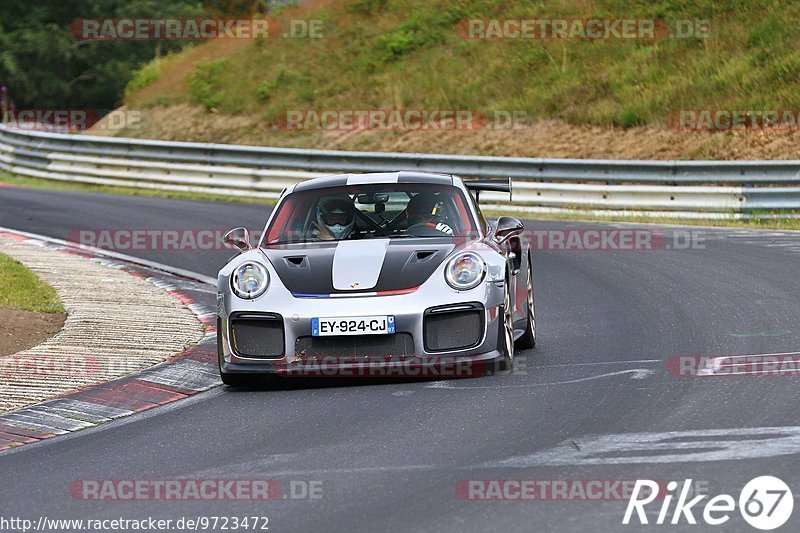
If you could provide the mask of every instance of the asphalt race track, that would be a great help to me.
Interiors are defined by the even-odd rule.
[[[514,374],[476,379],[288,387],[284,390],[232,391],[221,386],[191,399],[71,435],[0,454],[0,515],[32,518],[170,518],[212,516],[267,516],[272,531],[620,531],[641,529],[621,524],[628,501],[612,497],[603,500],[479,501],[464,499],[465,480],[693,480],[709,493],[738,495],[747,480],[763,475],[777,475],[800,495],[800,383],[796,377],[680,377],[667,372],[667,359],[675,355],[724,355],[796,352],[800,346],[800,234],[695,229],[696,247],[653,251],[535,251],[534,259],[538,332],[538,348],[520,354]],[[0,225],[61,238],[79,229],[227,229],[234,226],[263,227],[268,206],[7,188],[0,191]],[[271,501],[84,501],[70,496],[70,483],[88,479],[276,479],[286,488],[293,481],[321,481],[321,498]],[[212,276],[231,254],[227,251],[144,250],[123,252]],[[551,221],[525,221],[529,229],[587,229],[601,225]],[[734,513],[721,531],[750,530],[740,514]],[[656,530],[705,530],[681,520],[678,526],[662,526]],[[800,511],[796,510],[784,531],[800,530]],[[653,522],[661,504],[653,504],[647,514]],[[666,243],[673,243],[672,229],[666,229]]]

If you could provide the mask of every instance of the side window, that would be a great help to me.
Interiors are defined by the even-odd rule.
[[[487,223],[486,219],[481,210],[480,206],[473,196],[472,199],[476,209],[481,229],[484,234],[487,232]],[[471,194],[472,197],[472,193]]]
[[[299,201],[297,196],[293,195],[286,199],[275,219],[268,230],[266,238],[266,243],[272,243],[280,241],[293,241],[303,239],[304,235],[303,227],[308,211],[308,201],[300,199]]]
[[[295,205],[294,199],[289,195],[279,207],[280,208],[268,229],[264,241],[267,243],[273,243],[281,240],[281,236],[284,232],[284,227],[288,224],[290,216],[294,209]]]
[[[458,199],[452,195],[448,195],[442,194],[440,200],[441,211],[440,216],[442,221],[451,227],[457,236],[464,232],[465,222],[461,217],[457,206]]]

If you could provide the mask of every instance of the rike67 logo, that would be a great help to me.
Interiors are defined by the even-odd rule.
[[[686,479],[679,491],[679,484],[675,481],[668,482],[666,494],[659,493],[659,483],[651,480],[637,480],[630,498],[622,523],[626,525],[630,524],[635,512],[639,524],[645,525],[650,523],[644,507],[659,499],[661,504],[655,524],[659,525],[670,524],[675,525],[683,523],[694,525],[698,524],[697,517],[701,518],[703,523],[710,525],[722,525],[729,521],[737,508],[737,502],[732,495],[722,494],[713,497],[701,504],[709,495],[697,495],[690,499],[690,492],[693,485],[691,479]],[[742,517],[750,526],[765,531],[777,529],[787,522],[793,512],[794,498],[789,486],[780,479],[772,476],[760,476],[749,481],[744,487],[738,497],[738,510]],[[673,508],[672,503],[677,495],[677,500]]]

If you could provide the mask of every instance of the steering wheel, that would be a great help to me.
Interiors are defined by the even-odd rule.
[[[449,236],[448,234],[434,227],[432,227],[426,223],[419,223],[409,227],[406,231],[406,234],[422,237],[434,237]]]

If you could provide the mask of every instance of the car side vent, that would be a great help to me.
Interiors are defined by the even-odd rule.
[[[415,252],[414,262],[424,262],[431,259],[436,253],[436,250],[421,250]]]
[[[286,261],[289,267],[298,268],[306,268],[308,265],[306,256],[290,256],[284,258]]]

